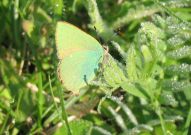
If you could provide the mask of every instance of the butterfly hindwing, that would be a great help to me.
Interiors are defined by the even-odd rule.
[[[99,64],[102,59],[100,59],[100,57],[97,53],[96,51],[80,51],[82,52],[77,52],[66,57],[62,60],[61,60],[59,65],[58,70],[59,77],[66,89],[67,89],[74,92],[74,93],[78,93],[80,88],[81,88],[87,85],[95,76],[95,74],[99,67]]]

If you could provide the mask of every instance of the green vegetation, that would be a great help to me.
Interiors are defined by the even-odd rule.
[[[86,134],[97,135],[183,135],[191,134],[189,130],[191,126],[191,22],[191,0],[185,0],[90,0],[1,0],[0,3],[0,116],[0,134],[22,135],[29,134],[82,135]],[[58,61],[56,54],[54,37],[56,22],[61,20],[69,22],[82,29],[99,40],[102,39],[104,44],[108,46],[110,55],[104,62],[97,76],[90,86],[81,90],[79,95],[74,95],[70,92],[64,89],[58,78],[56,73]]]

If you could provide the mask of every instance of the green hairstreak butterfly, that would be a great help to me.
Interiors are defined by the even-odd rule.
[[[57,54],[59,61],[60,61],[58,67],[58,76],[64,87],[68,90],[73,92],[74,93],[79,93],[79,90],[83,87],[87,86],[87,83],[91,82],[95,77],[97,71],[99,67],[99,63],[103,62],[104,50],[103,48],[97,40],[88,34],[73,25],[66,22],[57,22],[56,29],[56,35],[55,35]]]

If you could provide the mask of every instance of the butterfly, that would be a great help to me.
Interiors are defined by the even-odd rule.
[[[94,79],[99,68],[100,63],[102,63],[104,55],[104,50],[100,43],[94,38],[91,36],[70,23],[59,21],[56,26],[56,32],[55,36],[57,55],[59,62],[57,70],[59,80],[60,80],[65,88],[70,91],[77,94],[79,93],[80,89],[86,86]]]

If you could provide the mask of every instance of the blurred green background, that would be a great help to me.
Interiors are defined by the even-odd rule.
[[[71,135],[134,135],[138,134],[143,135],[187,135],[191,134],[191,38],[191,0],[79,0],[1,0],[0,3],[0,134],[15,135],[40,134]],[[104,70],[100,72],[91,86],[81,90],[79,95],[74,95],[70,92],[64,89],[57,77],[56,73],[58,61],[55,48],[55,27],[57,21],[66,21],[75,25],[94,37],[103,44],[108,46],[112,58],[109,65],[104,64]]]

